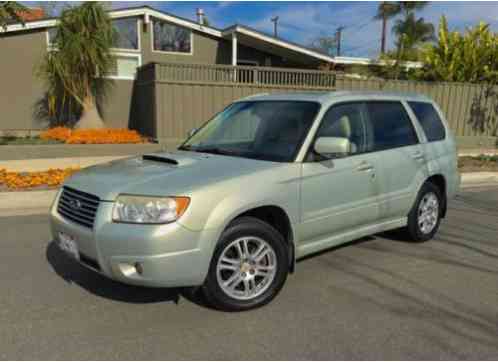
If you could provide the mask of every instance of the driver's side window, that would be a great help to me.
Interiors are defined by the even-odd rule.
[[[334,158],[347,156],[369,151],[369,146],[372,142],[368,142],[368,133],[367,126],[364,115],[364,103],[347,103],[331,107],[324,116],[322,120],[315,139],[322,137],[330,137],[348,139],[350,146],[349,153],[337,155],[320,155]],[[315,154],[314,160],[320,159],[320,156]]]

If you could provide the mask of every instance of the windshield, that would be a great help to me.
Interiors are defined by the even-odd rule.
[[[289,162],[293,161],[320,107],[318,103],[299,101],[249,101],[233,103],[207,123],[183,144],[179,149],[202,152],[206,152],[280,162]]]

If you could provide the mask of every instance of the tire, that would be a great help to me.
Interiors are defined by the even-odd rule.
[[[214,308],[226,311],[243,311],[263,306],[272,300],[279,292],[285,283],[289,269],[288,254],[288,248],[284,239],[278,231],[268,224],[258,219],[251,217],[241,217],[230,224],[222,234],[215,249],[207,276],[202,288],[203,293],[208,303]]]
[[[439,229],[445,203],[445,198],[438,187],[429,181],[423,184],[418,194],[415,202],[408,216],[408,222],[406,227],[402,229],[405,234],[411,241],[418,242],[430,241]],[[423,208],[426,207],[425,218],[422,220],[424,213]]]

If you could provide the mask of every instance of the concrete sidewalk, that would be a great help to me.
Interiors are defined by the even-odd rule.
[[[0,160],[0,169],[5,169],[11,172],[34,172],[45,171],[52,168],[77,168],[75,167],[83,168],[98,164],[104,163],[123,158],[132,157],[132,155],[125,155],[121,156],[110,156],[88,157],[77,157],[59,158],[55,159],[51,158],[42,159],[20,160]]]
[[[5,216],[13,216],[30,215],[43,214],[47,213],[51,204],[55,197],[57,190],[47,190],[45,191],[27,191],[5,192],[0,192],[0,217]],[[498,173],[488,172],[478,172],[474,173],[462,173],[461,188],[477,187],[494,185],[498,185]]]

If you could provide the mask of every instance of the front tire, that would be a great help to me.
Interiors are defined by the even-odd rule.
[[[444,198],[439,188],[431,182],[427,182],[421,187],[416,200],[408,216],[408,222],[407,226],[404,230],[407,235],[412,241],[419,242],[427,241],[433,238],[439,228],[443,212]]]
[[[289,269],[288,254],[288,248],[281,234],[270,225],[258,219],[251,217],[243,217],[234,221],[222,234],[214,253],[206,280],[202,288],[204,294],[209,304],[218,309],[229,311],[243,311],[259,307],[271,301],[279,292],[285,283]]]

